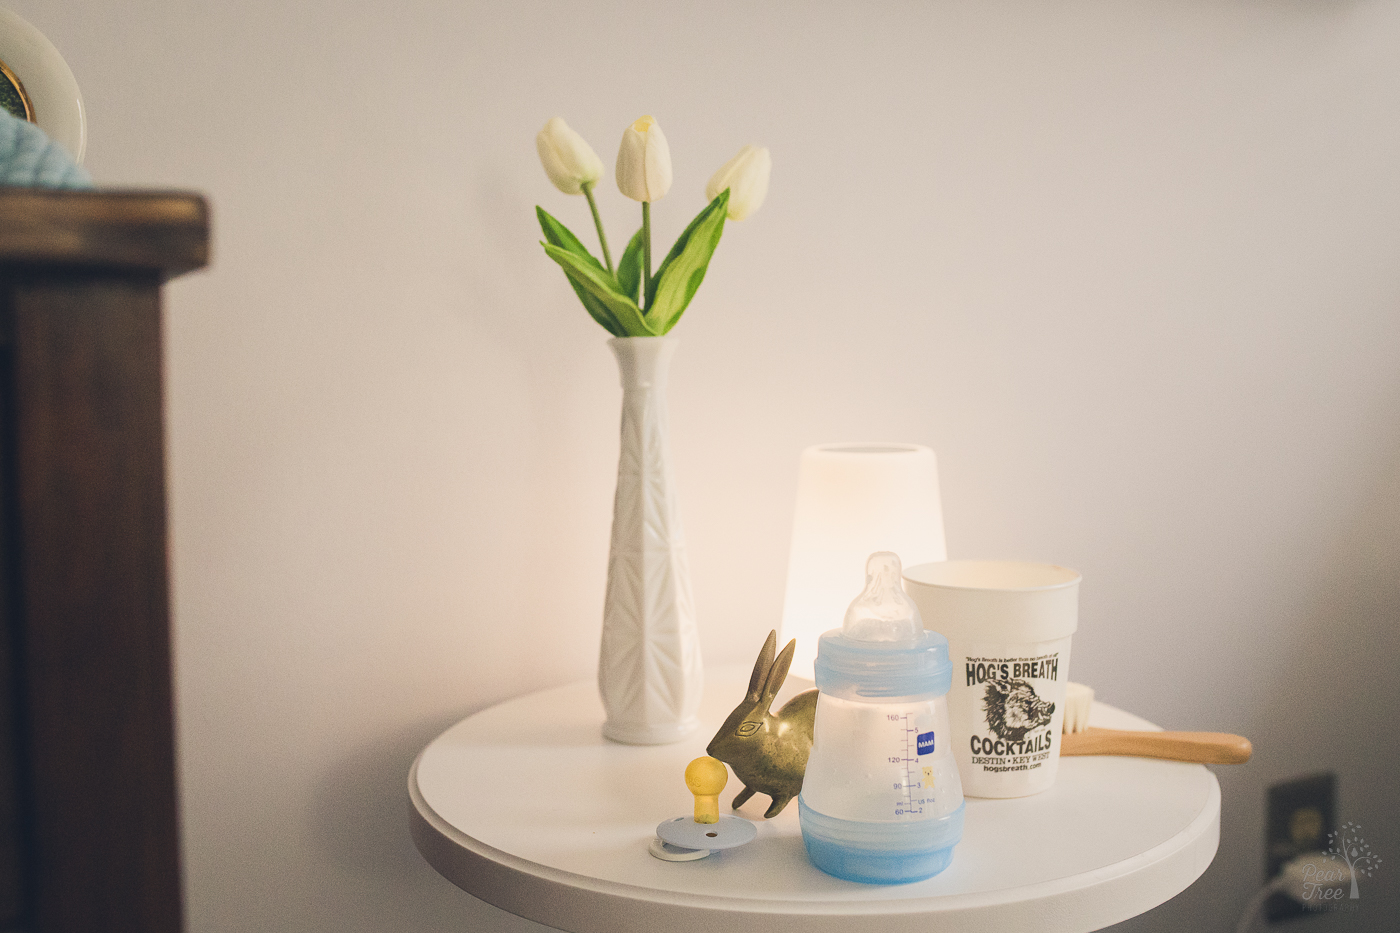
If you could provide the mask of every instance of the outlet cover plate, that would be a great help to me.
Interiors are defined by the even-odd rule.
[[[1335,831],[1336,797],[1336,775],[1332,772],[1324,772],[1273,784],[1267,789],[1266,836],[1266,883],[1276,877],[1283,865],[1298,855],[1325,850],[1330,832]],[[1274,894],[1266,904],[1266,918],[1272,923],[1307,915],[1308,911],[1301,904],[1282,894]]]

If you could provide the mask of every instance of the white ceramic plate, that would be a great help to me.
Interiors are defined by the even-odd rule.
[[[54,141],[65,147],[79,164],[83,161],[86,145],[86,123],[82,97],[76,81],[66,62],[49,40],[33,26],[12,11],[0,7],[0,59],[9,75],[0,72],[0,81],[13,86],[12,75],[19,83],[32,111],[32,120]]]

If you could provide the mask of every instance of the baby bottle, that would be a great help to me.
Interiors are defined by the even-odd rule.
[[[900,559],[891,552],[879,552],[868,558],[866,588],[850,605],[841,628],[821,635],[815,667],[818,697],[812,746],[799,799],[800,824],[809,859],[826,873],[852,881],[887,884],[927,879],[947,867],[962,833],[964,812],[962,788],[950,743],[946,696],[952,683],[948,641],[938,633],[925,631],[918,609],[902,589]]]

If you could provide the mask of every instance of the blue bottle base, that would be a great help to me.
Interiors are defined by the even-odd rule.
[[[953,847],[914,853],[888,853],[857,849],[827,840],[803,836],[809,859],[822,871],[841,879],[870,884],[901,884],[924,880],[942,871],[952,862]]]
[[[822,871],[842,879],[871,884],[902,884],[926,879],[944,870],[951,863],[954,846],[961,840],[965,803],[947,816],[933,820],[881,823],[834,819],[811,809],[799,796],[799,817],[805,846],[810,859]]]

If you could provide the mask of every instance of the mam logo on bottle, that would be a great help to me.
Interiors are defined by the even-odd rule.
[[[921,756],[933,753],[935,748],[935,734],[932,730],[928,732],[917,735],[917,754]]]

